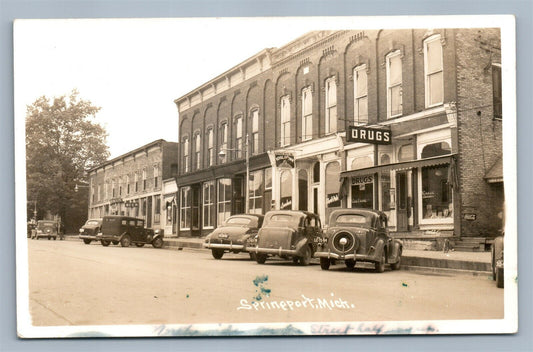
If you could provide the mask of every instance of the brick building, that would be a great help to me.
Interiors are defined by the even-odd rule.
[[[363,207],[380,209],[388,214],[392,231],[416,236],[434,230],[462,236],[494,236],[501,227],[501,220],[496,216],[503,208],[503,185],[501,171],[502,142],[500,34],[498,29],[407,29],[403,30],[319,31],[311,32],[278,49],[266,49],[218,76],[175,101],[179,112],[180,168],[177,180],[179,199],[179,235],[204,235],[232,213],[264,213],[271,209],[300,209],[316,212],[326,224],[330,212],[336,207]]]
[[[163,196],[163,180],[171,179],[177,174],[178,166],[178,144],[160,139],[110,160],[88,171],[89,181],[89,218],[99,218],[105,215],[124,215],[144,218],[147,226],[157,229],[164,229],[168,218],[172,219],[172,216],[167,216],[166,211],[172,211],[172,207],[167,209]]]

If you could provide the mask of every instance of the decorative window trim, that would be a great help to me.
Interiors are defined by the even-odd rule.
[[[402,52],[399,50],[395,50],[386,55],[385,59],[386,75],[387,100],[387,119],[398,117],[403,115],[403,98],[402,94],[403,88],[403,64],[402,60],[403,56]],[[401,68],[400,66],[400,72],[402,77],[400,83],[393,86],[390,85],[390,65],[391,59],[395,58],[400,57]],[[394,114],[392,112],[392,105],[391,97],[392,99],[391,89],[400,86],[400,109],[398,113]]]
[[[313,121],[313,90],[311,86],[307,86],[303,88],[302,87],[301,94],[302,115],[301,128],[302,128],[301,135],[301,140],[303,141],[307,141],[312,139]],[[303,100],[305,95],[305,92],[308,92],[309,95],[311,100],[311,110],[309,114],[305,115],[305,105]],[[311,132],[310,136],[306,134],[306,127],[308,127],[305,123],[306,117],[310,117]]]
[[[424,39],[423,44],[424,68],[424,77],[425,107],[429,108],[441,105],[444,103],[444,63],[443,52],[442,48],[444,47],[441,35],[439,32],[438,34],[434,34]],[[439,41],[441,45],[441,55],[440,59],[441,63],[440,67],[440,71],[436,71],[431,73],[428,72],[428,51],[427,53],[428,44],[435,41]],[[436,103],[430,104],[429,77],[432,74],[439,73],[437,72],[441,72],[443,76],[442,83],[442,98],[440,102]]]
[[[368,112],[368,75],[369,71],[365,63],[355,66],[352,70],[353,92],[353,101],[354,105],[353,118],[354,124],[368,124],[369,119]],[[357,81],[356,76],[358,71],[365,71],[367,83],[367,86],[365,94],[357,97]],[[366,117],[361,118],[358,113],[356,114],[356,101],[363,98],[367,98],[367,113]]]

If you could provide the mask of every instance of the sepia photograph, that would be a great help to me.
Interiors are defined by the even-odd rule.
[[[13,26],[15,133],[17,329],[19,338],[90,337],[499,334],[518,331],[516,109],[516,46],[514,16],[476,16],[183,18],[123,19],[18,19]]]

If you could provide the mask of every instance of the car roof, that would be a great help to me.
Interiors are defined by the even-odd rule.
[[[291,215],[300,216],[304,215],[307,216],[318,217],[318,215],[314,213],[308,211],[292,210],[274,210],[267,212],[266,216],[267,215],[282,214],[287,214]]]
[[[106,215],[108,216],[104,216],[103,219],[110,218],[118,219],[133,220],[143,220],[143,221],[145,220],[141,218],[129,217],[131,216],[114,215]]]
[[[233,214],[235,215],[231,215],[228,219],[230,218],[239,217],[255,217],[260,219],[264,217],[264,215],[260,214]]]
[[[330,219],[332,219],[340,214],[358,214],[366,216],[383,216],[387,217],[385,213],[381,211],[373,209],[359,208],[344,208],[342,209],[337,209],[332,212],[330,216]]]
[[[56,223],[56,221],[52,220],[38,220],[38,223]]]

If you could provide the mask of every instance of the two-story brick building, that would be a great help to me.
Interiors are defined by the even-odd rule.
[[[438,230],[465,236],[494,236],[502,225],[497,216],[503,208],[503,188],[501,169],[502,141],[500,34],[498,29],[402,29],[404,30],[319,31],[311,32],[278,49],[266,49],[174,101],[179,109],[180,167],[177,183],[179,196],[179,234],[184,235],[200,235],[206,233],[231,214],[245,211],[263,213],[271,209],[301,209],[318,213],[325,224],[332,209],[339,207],[364,207],[384,210],[389,216],[391,229],[397,233],[421,234],[428,230]]]
[[[177,174],[178,168],[178,143],[170,142],[160,139],[105,162],[97,167],[88,170],[89,182],[89,218],[99,218],[105,215],[124,215],[145,218],[147,227],[159,229],[164,229],[168,218],[172,219],[172,216],[167,216],[166,212],[169,211],[163,197],[163,181],[174,178]]]

